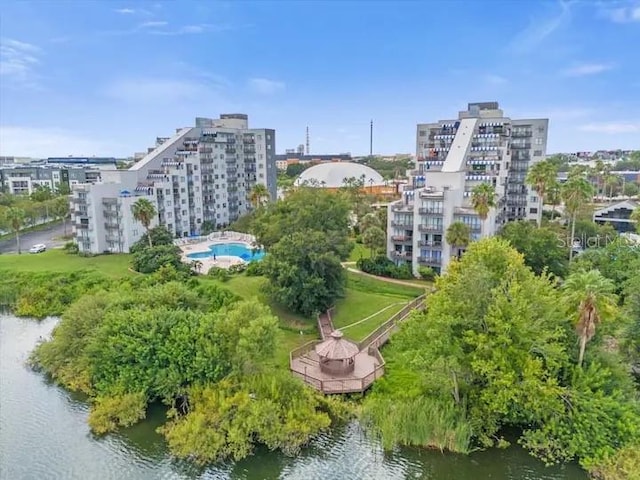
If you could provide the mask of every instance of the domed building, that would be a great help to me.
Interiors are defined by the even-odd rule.
[[[331,189],[336,190],[345,186],[346,179],[355,179],[362,182],[363,190],[371,194],[388,195],[392,195],[396,192],[394,186],[387,183],[380,174],[373,169],[365,165],[349,162],[328,162],[315,165],[302,172],[294,182],[294,186],[306,186]]]

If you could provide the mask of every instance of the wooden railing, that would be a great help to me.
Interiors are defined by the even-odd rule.
[[[413,310],[424,308],[426,294],[416,298],[407,304],[399,311],[358,344],[359,352],[366,350],[367,354],[374,357],[377,362],[375,369],[367,375],[361,378],[329,379],[323,376],[319,368],[314,365],[318,362],[308,357],[302,361],[300,360],[294,364],[294,360],[304,356],[313,350],[322,340],[311,341],[295,349],[290,352],[290,369],[294,375],[323,393],[330,394],[364,392],[376,380],[384,375],[385,369],[385,360],[378,349],[389,339],[391,334],[398,326]],[[333,308],[327,312],[329,322]],[[321,329],[320,323],[318,317],[318,324]]]
[[[388,320],[371,333],[357,345],[360,351],[371,346],[377,349],[387,341],[391,333],[401,321],[405,319],[413,310],[423,308],[426,296],[425,295],[421,295],[410,302]]]

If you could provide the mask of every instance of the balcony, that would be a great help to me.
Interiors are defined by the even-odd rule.
[[[441,258],[435,257],[426,257],[420,256],[417,261],[421,264],[431,266],[440,266],[442,262]]]
[[[418,243],[420,247],[426,247],[441,248],[442,246],[442,242],[440,241],[426,241],[422,240],[418,242]]]
[[[406,223],[402,222],[392,221],[391,224],[394,227],[398,228],[411,229],[409,230],[413,229],[413,227],[412,223]]]
[[[412,236],[400,235],[395,235],[391,236],[392,241],[401,242],[412,242],[413,238]]]
[[[443,226],[441,225],[428,225],[422,224],[420,225],[419,226],[419,230],[423,232],[442,232],[443,230]]]
[[[443,210],[441,209],[423,207],[419,208],[419,214],[424,214],[443,215]]]
[[[520,143],[513,143],[512,141],[511,148],[512,149],[531,149],[532,145],[530,142]]]
[[[532,137],[532,131],[530,130],[517,130],[513,129],[511,133],[512,138],[528,138]]]
[[[390,252],[390,255],[395,258],[398,258],[407,260],[411,260],[414,253],[410,252],[400,252],[394,250]]]
[[[225,153],[228,154],[235,154],[236,152],[236,148],[231,148],[227,147],[226,149],[225,147]]]
[[[393,205],[392,207],[392,211],[397,212],[413,212],[414,206],[412,205],[407,205],[401,204],[403,205]]]

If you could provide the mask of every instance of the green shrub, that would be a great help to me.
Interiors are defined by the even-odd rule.
[[[248,264],[246,268],[245,272],[247,276],[263,276],[264,274],[264,270],[263,263],[259,261],[253,261]]]
[[[187,271],[191,268],[182,262],[181,257],[181,252],[179,248],[173,245],[159,245],[161,246],[148,247],[133,254],[133,261],[132,263],[134,270],[143,273],[152,273],[158,270],[163,266],[167,265],[171,265],[178,271]]]
[[[413,274],[410,265],[406,264],[401,265],[397,265],[393,262],[383,255],[372,258],[362,258],[357,261],[358,268],[364,272],[379,276],[388,277],[398,279],[409,279],[413,278]]]
[[[229,281],[230,277],[229,273],[226,269],[218,267],[211,267],[208,272],[208,276],[210,276],[214,278],[223,282]]]
[[[227,271],[229,275],[235,275],[240,274],[246,271],[247,267],[247,264],[243,263],[239,264],[235,264],[230,266]]]
[[[435,279],[436,274],[434,270],[430,267],[419,267],[418,270],[419,275],[423,280],[432,281]]]
[[[63,248],[64,251],[69,254],[78,254],[79,250],[78,244],[73,241],[68,241],[70,242],[66,242]]]

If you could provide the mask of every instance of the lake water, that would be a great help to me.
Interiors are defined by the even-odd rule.
[[[463,480],[502,479],[525,480],[542,479],[584,480],[587,476],[575,465],[547,468],[516,446],[503,450],[492,450],[465,456],[414,449],[399,449],[390,453],[384,453],[377,442],[365,436],[356,422],[319,437],[295,459],[259,448],[252,457],[238,463],[199,468],[187,462],[175,461],[169,456],[162,439],[155,431],[163,419],[162,407],[151,408],[147,421],[125,431],[98,439],[91,435],[86,424],[88,409],[83,397],[69,393],[48,381],[45,376],[24,366],[28,356],[40,338],[48,337],[57,320],[52,318],[39,322],[0,314],[0,479],[7,480],[85,480],[200,479],[223,480],[269,480],[274,479],[299,480]]]

